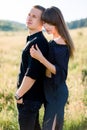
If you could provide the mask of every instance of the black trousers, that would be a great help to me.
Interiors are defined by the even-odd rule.
[[[24,100],[23,104],[17,104],[18,112],[18,118],[19,126],[19,130],[41,130],[39,122],[39,110],[42,104],[41,102],[35,101]]]

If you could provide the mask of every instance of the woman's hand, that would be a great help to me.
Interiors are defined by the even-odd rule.
[[[41,61],[42,58],[43,56],[42,53],[39,48],[38,48],[37,43],[34,49],[34,46],[33,46],[30,48],[30,54],[34,58],[38,60]],[[36,49],[35,49],[36,48]]]
[[[36,44],[35,49],[33,45],[30,50],[30,54],[31,56],[39,61],[41,62],[39,63],[41,63],[51,72],[48,74],[46,74],[50,77],[51,77],[51,73],[55,74],[56,74],[56,69],[55,65],[51,63],[45,58],[40,50]]]

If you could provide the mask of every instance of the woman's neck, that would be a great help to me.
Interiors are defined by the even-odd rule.
[[[56,31],[53,35],[53,39],[59,38],[60,36],[61,35],[57,32]]]
[[[60,34],[59,36],[52,38],[55,40],[59,40],[61,38]]]

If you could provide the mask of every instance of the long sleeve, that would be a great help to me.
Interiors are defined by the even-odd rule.
[[[50,50],[52,54],[51,55],[51,59],[56,68],[56,74],[54,74],[56,75],[52,74],[52,77],[54,81],[55,85],[59,86],[57,85],[59,85],[66,80],[68,71],[68,67],[69,55],[69,50],[67,46],[68,45],[58,45],[60,44],[57,45],[56,43],[52,45],[52,49]]]
[[[45,66],[42,64],[37,60],[33,58],[29,55],[29,56],[31,60],[31,61],[28,68],[27,67],[26,76],[32,77],[30,78],[36,79],[40,78],[43,74],[44,72],[45,74]],[[44,56],[47,57],[48,52],[48,48],[47,43],[44,39],[42,40],[41,41],[38,37],[34,43],[33,41],[33,45],[37,44]],[[42,70],[42,71],[41,72],[41,70]]]

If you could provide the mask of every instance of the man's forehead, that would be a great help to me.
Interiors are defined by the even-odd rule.
[[[30,13],[36,15],[41,16],[42,12],[42,11],[36,8],[32,8],[30,11]]]

